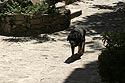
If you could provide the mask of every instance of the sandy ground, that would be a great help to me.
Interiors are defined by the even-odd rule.
[[[112,3],[119,1],[117,0],[83,0],[83,2],[78,2],[74,4],[70,5],[67,6],[68,9],[80,9],[84,12],[83,13],[82,15],[76,18],[72,19],[71,24],[71,26],[84,27],[85,27],[87,31],[85,52],[83,56],[79,60],[69,63],[65,63],[65,62],[71,55],[70,46],[66,39],[69,31],[66,30],[58,32],[51,34],[48,35],[48,39],[47,40],[43,40],[40,38],[16,38],[16,39],[4,36],[0,36],[0,83],[101,83],[100,78],[98,74],[97,64],[98,56],[100,53],[100,49],[103,47],[102,42],[100,38],[100,32],[99,34],[100,29],[96,29],[88,28],[89,24],[91,24],[91,20],[89,23],[88,18],[98,13],[110,12],[113,10],[107,9],[101,9],[93,7],[93,5],[106,5],[110,6],[114,5]]]

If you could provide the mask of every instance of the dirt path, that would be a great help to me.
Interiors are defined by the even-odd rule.
[[[42,40],[38,39],[25,38],[17,39],[10,39],[9,37],[1,36],[0,37],[0,83],[101,83],[100,81],[100,77],[98,76],[97,67],[97,62],[98,56],[100,53],[100,49],[103,47],[100,38],[100,29],[90,28],[90,26],[95,26],[90,23],[95,21],[92,20],[95,19],[94,16],[96,13],[100,13],[109,12],[113,10],[107,9],[102,9],[96,8],[92,5],[113,5],[112,3],[119,1],[117,0],[83,0],[83,2],[75,3],[77,4],[67,6],[67,8],[72,9],[80,9],[84,12],[83,13],[82,15],[76,18],[72,19],[72,21],[71,26],[84,27],[85,27],[87,31],[86,40],[86,46],[85,53],[82,57],[82,58],[69,64],[65,63],[64,63],[71,55],[70,46],[66,39],[68,32],[69,31],[65,31],[57,32],[53,34],[49,35],[49,39],[44,42]],[[90,21],[89,17],[94,18]],[[97,24],[100,22],[96,22]]]

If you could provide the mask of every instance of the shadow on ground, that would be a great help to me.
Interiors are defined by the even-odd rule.
[[[51,36],[62,37],[66,37],[68,35],[69,27],[68,29],[63,31],[55,32],[51,34],[43,34],[37,35],[26,37],[19,37],[7,36],[3,39],[1,40],[8,42],[16,42],[14,43],[21,42],[28,42],[33,40],[37,41],[33,44],[39,43],[43,43],[49,41],[54,41],[55,43],[56,39],[53,37]],[[66,39],[57,39],[60,41],[66,41]]]
[[[80,59],[81,59],[81,54],[80,56],[77,52],[76,54],[72,55],[68,58],[66,59],[64,63],[65,63],[69,64],[74,62]]]
[[[27,42],[32,40],[36,40],[35,44],[36,43],[41,43],[49,41],[55,41],[54,38],[49,37],[47,34],[41,34],[43,35],[39,35],[27,37],[6,37],[2,40],[4,41],[11,42]]]
[[[99,80],[101,80],[96,78],[98,78],[98,74],[97,71],[98,73],[97,66],[97,61],[93,61],[95,62],[92,62],[88,64],[85,65],[84,68],[77,68],[69,75],[67,79],[66,78],[64,83],[99,83]]]
[[[93,8],[103,9],[107,9],[112,10],[115,8],[113,6],[101,5],[93,5],[92,9]]]
[[[82,22],[77,21],[79,22],[74,22],[75,25],[81,25],[85,26],[85,27],[89,33],[86,35],[94,35],[99,34],[103,32],[110,31],[115,31],[120,30],[120,31],[124,30],[125,24],[124,25],[125,19],[124,15],[125,13],[114,12],[110,12],[108,13],[96,14],[86,17],[86,21],[84,22],[80,21]],[[95,32],[92,32],[93,29]]]

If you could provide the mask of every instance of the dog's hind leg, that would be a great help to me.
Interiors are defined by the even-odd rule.
[[[83,42],[79,45],[78,46],[78,54],[83,55],[85,48],[85,42]]]
[[[72,55],[74,55],[74,53],[75,47],[73,46],[71,46]]]
[[[78,53],[79,55],[83,55],[82,48],[82,44],[81,42],[78,46]]]
[[[82,44],[82,51],[84,54],[85,50],[85,40]]]

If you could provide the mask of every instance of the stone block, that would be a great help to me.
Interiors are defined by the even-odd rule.
[[[71,19],[72,19],[81,15],[82,14],[82,10],[80,10],[72,9],[71,12]]]
[[[53,20],[53,15],[43,15],[42,18],[42,22],[45,23],[49,23],[50,21],[50,24]]]
[[[40,24],[41,20],[40,22],[40,19],[30,19],[30,21],[31,25],[36,24]]]
[[[14,14],[15,20],[24,20],[25,18],[25,16],[21,14],[16,14],[15,16]]]
[[[19,21],[15,21],[15,24],[19,25],[17,24],[23,24],[25,22],[22,20],[17,20]]]
[[[40,13],[39,15],[33,15],[32,18],[35,19],[40,19],[41,17]]]
[[[7,23],[9,23],[10,17],[8,16],[7,15],[5,19]]]
[[[65,18],[65,15],[61,14],[62,15],[53,15],[53,18],[54,20],[63,19]]]
[[[6,33],[10,33],[11,31],[11,26],[9,24],[5,24],[4,31]]]
[[[37,25],[31,25],[31,29],[41,29],[39,28],[44,27],[39,24]]]

